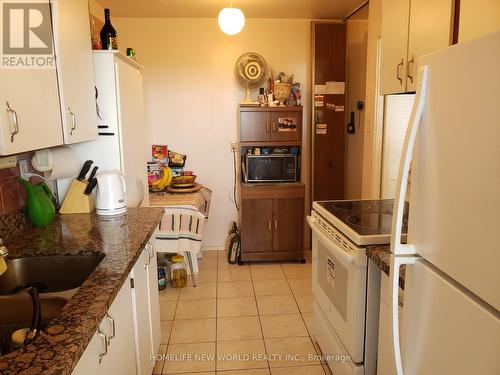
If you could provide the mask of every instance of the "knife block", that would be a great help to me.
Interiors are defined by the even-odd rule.
[[[94,210],[94,204],[92,194],[88,195],[85,195],[84,192],[88,183],[74,179],[72,182],[62,205],[59,211],[61,215],[62,214],[89,213]]]

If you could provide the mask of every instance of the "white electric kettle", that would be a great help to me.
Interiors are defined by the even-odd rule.
[[[125,213],[127,211],[126,196],[125,198],[126,188],[125,179],[123,175],[120,171],[106,171],[98,174],[97,177],[97,186],[96,209],[97,214],[105,216],[118,215]]]

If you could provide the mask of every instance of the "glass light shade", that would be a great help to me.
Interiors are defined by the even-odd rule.
[[[229,35],[234,35],[240,32],[243,28],[245,24],[245,17],[243,13],[240,9],[236,8],[223,8],[220,12],[218,16],[218,22],[219,26],[223,32]]]

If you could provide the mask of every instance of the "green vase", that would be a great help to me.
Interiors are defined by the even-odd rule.
[[[49,188],[45,182],[34,184],[26,180],[19,178],[20,183],[24,186],[27,192],[27,211],[29,219],[35,226],[42,227],[51,224],[55,215],[55,208],[52,199],[52,194]]]

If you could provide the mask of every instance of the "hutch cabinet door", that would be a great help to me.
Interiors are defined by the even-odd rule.
[[[271,113],[271,141],[291,141],[296,142],[301,140],[302,128],[302,112],[294,112],[275,112]]]
[[[272,251],[273,239],[273,225],[272,221],[273,211],[273,199],[242,199],[242,205],[241,230],[242,252],[248,253],[259,252],[268,252]]]
[[[282,198],[273,200],[273,251],[288,252],[298,252],[303,250],[303,228],[304,202],[303,198]]]
[[[271,136],[270,135],[271,132],[270,127],[270,114],[267,112],[259,112],[257,111],[253,112],[240,112],[240,142],[266,142],[270,141]]]

